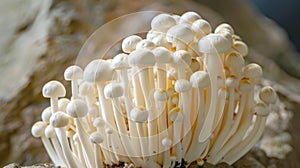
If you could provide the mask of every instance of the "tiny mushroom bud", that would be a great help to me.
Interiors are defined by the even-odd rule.
[[[47,98],[50,98],[50,101],[52,113],[55,113],[58,109],[58,98],[60,97],[64,97],[66,95],[66,91],[65,88],[62,83],[61,83],[57,81],[51,81],[47,83],[43,86],[42,92],[43,96]]]
[[[197,38],[199,39],[208,34],[211,33],[212,29],[210,25],[207,21],[202,19],[199,19],[194,22],[193,23],[191,28],[193,31],[196,37]]]
[[[271,87],[267,86],[263,88],[259,93],[259,98],[264,102],[267,104],[275,104],[276,100],[277,100],[277,96],[275,90]]]
[[[70,102],[67,106],[67,112],[71,117],[76,118],[81,118],[87,115],[88,110],[87,106],[85,102],[79,99],[75,99],[71,101]]]
[[[151,41],[146,39],[144,39],[140,41],[136,44],[136,49],[147,48],[145,49],[150,49],[151,50],[155,48],[155,44]]]
[[[214,32],[217,33],[219,33],[223,31],[226,31],[233,35],[234,33],[234,29],[232,28],[233,27],[226,23],[222,23],[224,24],[219,24],[221,25],[217,26]]]
[[[262,77],[263,72],[261,66],[257,65],[259,64],[252,63],[250,65],[249,63],[246,67],[245,65],[244,72],[244,77],[252,79],[254,78],[258,78]]]
[[[126,53],[130,53],[134,50],[135,50],[137,43],[141,41],[142,39],[142,38],[136,35],[131,35],[133,36],[129,36],[124,39],[122,43],[122,50]]]
[[[248,48],[247,44],[246,44],[242,41],[234,41],[233,44],[232,49],[237,52],[241,54],[242,57],[243,55],[243,57],[247,55],[248,55]]]
[[[52,107],[48,107],[44,109],[41,116],[42,120],[43,121],[47,123],[49,123],[51,115],[52,115],[51,108]]]
[[[74,65],[69,67],[65,70],[64,75],[64,77],[66,81],[71,81],[72,93],[72,97],[74,98],[78,98],[78,80],[81,79],[82,79],[83,74],[83,70],[78,66]]]

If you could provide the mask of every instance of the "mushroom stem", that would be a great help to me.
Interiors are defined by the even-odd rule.
[[[105,167],[103,165],[103,161],[100,148],[98,144],[94,144],[94,158],[96,166],[96,168],[101,168]]]
[[[44,146],[50,158],[53,162],[55,166],[65,166],[65,165],[58,156],[54,150],[49,140],[49,139],[44,136],[41,136],[41,139]]]

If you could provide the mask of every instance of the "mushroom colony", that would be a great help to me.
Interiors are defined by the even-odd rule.
[[[70,99],[65,98],[66,91],[63,85],[57,81],[51,81],[44,85],[42,92],[43,96],[50,99],[50,106],[43,111],[41,116],[42,120],[35,123],[32,128],[33,136],[40,138],[50,158],[56,166],[75,168],[99,168],[108,165],[113,166],[122,163],[139,167],[148,167],[153,168],[184,167],[190,165],[193,161],[202,166],[205,162],[216,164],[222,162],[232,164],[244,155],[256,144],[263,132],[270,105],[274,104],[277,99],[275,91],[270,87],[264,87],[258,93],[253,89],[258,86],[263,72],[260,66],[253,63],[246,65],[244,59],[248,52],[248,47],[234,31],[230,24],[221,24],[213,31],[209,23],[194,12],[187,12],[182,15],[158,14],[151,22],[151,29],[146,35],[146,39],[133,34],[122,41],[122,48],[123,52],[108,60],[98,59],[92,61],[83,69],[76,65],[68,67],[64,73],[65,80],[70,81],[72,94]]]

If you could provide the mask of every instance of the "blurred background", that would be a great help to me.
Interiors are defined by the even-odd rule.
[[[279,167],[295,167],[300,159],[299,149],[300,135],[300,116],[298,111],[300,100],[300,65],[299,47],[300,41],[300,2],[296,0],[288,0],[284,1],[276,0],[192,0],[181,1],[177,0],[127,0],[44,0],[0,0],[0,7],[0,123],[0,167],[9,163],[16,162],[26,166],[41,162],[50,162],[40,141],[31,136],[30,129],[34,122],[40,120],[41,111],[49,105],[48,101],[41,96],[41,88],[47,81],[54,80],[62,81],[69,91],[69,84],[63,80],[63,71],[70,65],[74,64],[81,47],[92,33],[104,23],[129,13],[148,10],[153,10],[179,14],[189,11],[194,11],[198,13],[211,23],[214,29],[218,24],[226,22],[232,25],[237,34],[248,44],[250,51],[246,61],[261,64],[264,70],[264,77],[271,81],[281,98],[285,103],[288,110],[294,111],[294,117],[289,126],[288,130],[292,135],[291,145],[295,148],[284,160],[273,158],[272,162],[267,160],[263,165],[275,164]],[[129,24],[128,29],[142,26],[139,21]],[[115,26],[111,31],[116,33],[120,30]],[[110,36],[103,35],[104,40]],[[100,43],[96,45],[106,45]]]

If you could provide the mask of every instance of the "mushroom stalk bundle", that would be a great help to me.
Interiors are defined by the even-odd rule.
[[[43,96],[50,99],[51,106],[46,108],[42,114],[42,121],[38,121],[32,128],[32,135],[41,139],[51,159],[56,166],[69,167],[85,167],[89,168],[119,165],[123,163],[132,164],[138,167],[150,167],[150,168],[187,166],[195,161],[201,166],[205,161],[214,164],[225,162],[232,164],[249,151],[260,138],[264,129],[267,115],[270,111],[269,107],[277,101],[277,95],[271,87],[265,87],[260,92],[256,93],[254,88],[258,85],[263,74],[262,69],[258,64],[252,64],[245,65],[244,57],[248,54],[248,47],[235,33],[232,27],[228,24],[222,24],[215,28],[214,33],[208,22],[195,12],[186,12],[182,16],[166,14],[161,14],[153,18],[150,29],[145,40],[135,34],[125,38],[122,43],[123,53],[118,54],[110,60],[97,59],[92,61],[83,69],[75,64],[67,68],[64,74],[65,80],[71,81],[72,98],[65,98],[66,91],[63,85],[57,81],[50,81],[43,88]]]

